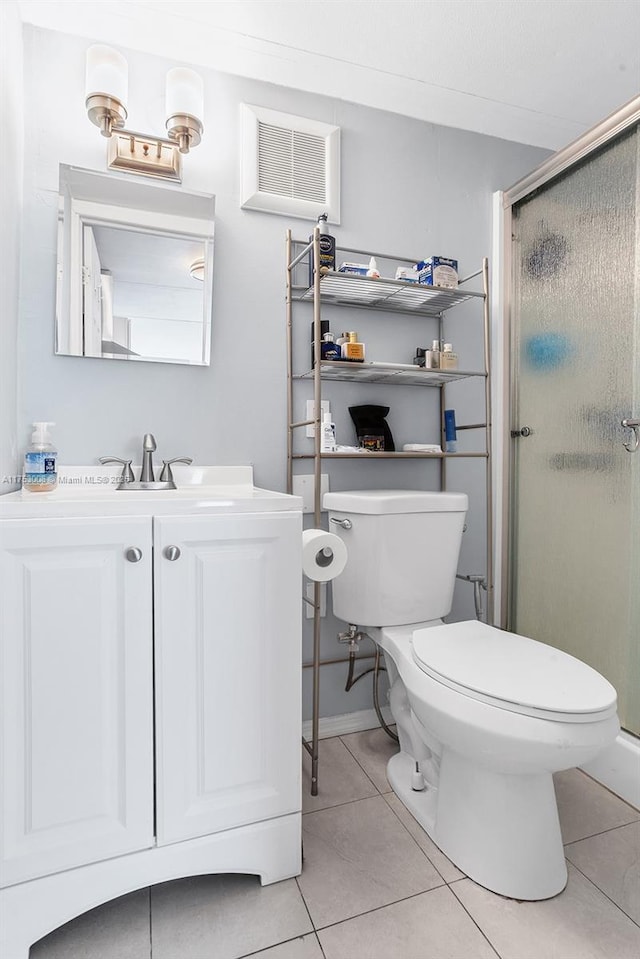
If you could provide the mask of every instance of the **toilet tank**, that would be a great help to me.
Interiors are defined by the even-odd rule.
[[[459,493],[392,490],[329,492],[323,497],[323,506],[328,512],[330,529],[344,541],[348,552],[346,568],[332,583],[333,611],[337,618],[360,626],[389,626],[410,624],[442,618],[450,612],[463,530],[468,503],[468,495]],[[351,527],[347,528],[331,520],[349,520]]]

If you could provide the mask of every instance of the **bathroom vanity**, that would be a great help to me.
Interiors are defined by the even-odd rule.
[[[300,822],[301,660],[301,499],[253,487],[252,468],[175,468],[178,490],[154,492],[116,490],[117,470],[103,467],[63,470],[59,487],[54,493],[14,493],[0,498],[0,620],[2,640],[2,825],[0,953],[10,959],[27,959],[30,945],[59,925],[98,904],[144,886],[194,874],[232,872],[259,874],[264,884],[297,875],[301,868]]]

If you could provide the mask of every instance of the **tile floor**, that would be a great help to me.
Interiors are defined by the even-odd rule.
[[[319,797],[308,796],[309,761],[304,755],[304,865],[301,877],[262,888],[256,876],[209,876],[180,880],[132,893],[81,916],[37,943],[31,950],[31,959],[238,959],[249,955],[257,959],[572,959],[637,959],[640,954],[640,813],[576,769],[560,774],[555,781],[569,873],[568,887],[557,898],[539,903],[516,902],[492,894],[465,877],[429,840],[389,789],[384,767],[395,746],[380,729],[322,741]]]

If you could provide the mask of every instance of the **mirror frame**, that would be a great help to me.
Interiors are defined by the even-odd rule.
[[[164,184],[144,184],[111,174],[105,174],[61,164],[58,215],[56,311],[54,354],[99,359],[121,359],[182,365],[205,366],[210,364],[213,287],[214,196],[210,195],[187,193]],[[198,239],[204,243],[204,258],[202,340],[200,360],[187,360],[107,353],[97,356],[85,353],[83,343],[83,230],[84,226],[100,226],[183,239]],[[64,190],[63,178],[67,170],[84,185],[83,193],[90,193],[92,184],[97,187],[98,198],[75,196],[69,184]],[[207,216],[192,216],[198,205],[211,206]],[[137,195],[141,199],[139,207],[130,205]],[[163,206],[173,208],[169,213]]]

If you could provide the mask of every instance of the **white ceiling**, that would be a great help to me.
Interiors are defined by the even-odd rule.
[[[434,122],[552,149],[566,144],[640,92],[640,2],[636,0],[293,0],[234,0],[230,2],[156,2],[152,0],[133,2],[66,2],[18,0],[23,20],[34,25],[225,72],[317,93]]]

